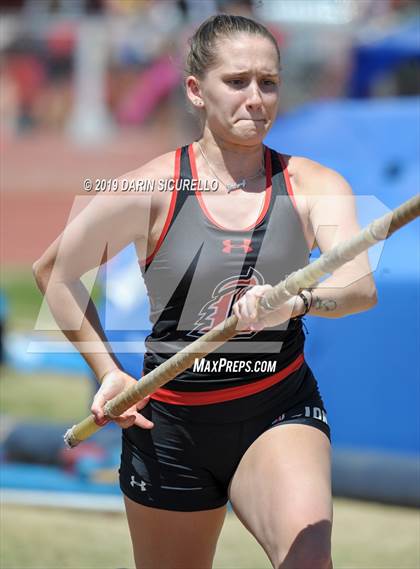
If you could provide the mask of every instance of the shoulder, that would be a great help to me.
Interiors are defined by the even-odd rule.
[[[299,196],[306,209],[305,210],[318,244],[322,251],[328,250],[335,241],[343,240],[357,233],[360,229],[357,220],[357,208],[356,199],[349,184],[340,173],[317,162],[303,157],[288,156],[288,169],[293,185],[295,195]],[[326,229],[327,226],[334,227],[333,233]],[[321,226],[325,228],[320,231]]]
[[[355,199],[351,187],[342,175],[336,171],[308,158],[298,156],[282,155],[283,161],[286,165],[297,209],[302,221],[308,243],[312,243],[319,227],[324,225],[347,226],[356,227]],[[321,241],[321,237],[317,236],[317,242]],[[325,250],[325,242],[323,245]]]
[[[316,196],[339,195],[343,195],[352,196],[352,191],[350,185],[342,175],[336,171],[308,158],[298,156],[282,155],[286,164],[293,190],[296,195],[301,195],[313,198]]]
[[[149,222],[162,212],[170,201],[171,191],[160,190],[159,182],[172,178],[174,174],[176,149],[157,157],[143,165],[120,176],[116,180],[116,186],[112,188],[112,191],[96,193],[83,210],[84,214],[82,219],[98,221],[104,220],[123,221],[126,227],[132,226],[138,228],[147,226]]]
[[[132,188],[132,192],[136,190],[140,193],[146,193],[150,192],[150,185],[148,190],[147,184],[140,184],[141,181],[148,182],[146,181],[154,182],[157,189],[156,181],[171,179],[174,175],[176,154],[177,150],[172,150],[153,159],[141,166],[120,176],[120,187],[119,191],[124,192],[124,188],[127,187],[126,191],[129,193],[129,188]],[[126,186],[125,181],[132,183]]]
[[[119,195],[124,196],[125,209],[132,206],[136,209],[151,208],[155,210],[160,210],[170,199],[170,190],[166,191],[167,187],[164,182],[174,177],[176,154],[177,150],[173,150],[164,154],[158,156],[137,168],[125,173],[118,177],[118,189],[113,193]]]

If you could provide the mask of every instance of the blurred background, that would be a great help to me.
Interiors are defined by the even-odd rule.
[[[31,276],[31,265],[62,231],[75,209],[88,198],[82,180],[111,179],[193,139],[200,132],[186,102],[182,85],[183,63],[191,34],[206,17],[221,12],[250,16],[266,24],[278,40],[282,55],[283,78],[280,116],[265,142],[281,152],[307,156],[336,169],[348,179],[358,197],[360,222],[364,225],[415,194],[420,188],[420,3],[416,0],[0,0],[0,69],[1,243],[0,323],[1,393],[0,454],[3,516],[0,565],[5,568],[77,568],[134,567],[117,482],[120,431],[111,425],[73,451],[63,450],[62,432],[86,416],[96,384],[81,357],[66,346],[61,335],[38,321],[42,300]],[[336,320],[308,318],[307,359],[319,378],[333,432],[335,513],[334,548],[335,566],[345,568],[420,568],[420,477],[419,254],[419,222],[415,222],[369,253],[379,293],[379,305],[367,313]],[[147,302],[133,249],[127,248],[91,281],[102,322],[127,372],[139,377],[142,363],[141,345],[148,329]],[[232,514],[227,517],[214,567],[257,569],[269,566],[265,556]],[[141,346],[128,353],[122,345]]]

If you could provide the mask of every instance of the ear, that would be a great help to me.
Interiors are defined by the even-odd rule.
[[[199,109],[204,107],[204,103],[201,92],[199,80],[195,76],[191,75],[185,79],[186,92],[189,99],[193,106]]]

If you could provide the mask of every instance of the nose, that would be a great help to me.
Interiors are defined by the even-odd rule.
[[[249,85],[249,89],[247,103],[247,108],[252,109],[256,109],[261,108],[262,104],[262,100],[261,93],[258,83],[253,80]]]

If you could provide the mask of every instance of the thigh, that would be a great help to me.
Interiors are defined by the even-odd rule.
[[[208,511],[225,506],[228,500],[227,489],[231,476],[227,478],[226,485],[219,480],[206,461],[209,454],[209,462],[218,462],[214,447],[217,443],[219,431],[212,426],[194,424],[164,414],[150,403],[143,411],[144,416],[153,421],[155,425],[153,429],[142,429],[136,426],[123,430],[123,439],[120,472],[120,486],[123,494],[133,501],[149,508],[181,512]]]
[[[225,506],[210,510],[189,512],[172,511],[148,507],[137,503],[125,497],[125,503],[127,516],[133,547],[136,569],[211,569],[217,542],[223,523],[226,511]]]
[[[320,429],[304,424],[279,424],[260,435],[248,449],[244,455],[232,479],[230,486],[230,500],[238,517],[264,548],[274,567],[329,567],[332,514],[330,444],[328,438]]]

